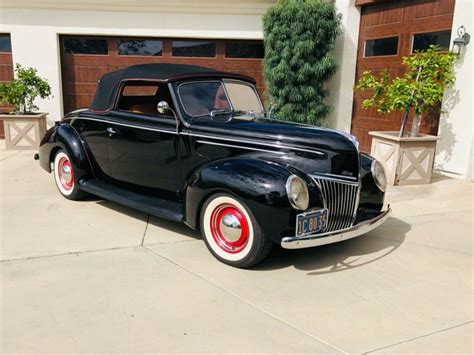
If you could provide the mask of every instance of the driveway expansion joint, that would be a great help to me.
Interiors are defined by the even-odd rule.
[[[73,251],[54,254],[47,255],[31,256],[20,258],[0,259],[0,263],[15,262],[33,260],[50,258],[55,257],[86,254],[91,253],[107,251],[111,251],[127,249],[140,247],[140,245],[130,245],[128,246],[114,247],[98,249],[85,250],[81,251]]]
[[[385,346],[370,350],[363,353],[363,354],[367,354],[382,350],[385,350],[398,345],[407,343],[420,339],[451,330],[460,327],[473,323],[474,323],[474,320],[472,320],[446,328],[436,331],[419,336],[395,343]]]
[[[344,350],[337,346],[326,341],[283,319],[275,315],[264,309],[252,302],[233,292],[198,274],[182,265],[146,246],[142,247],[155,256],[156,256],[165,260],[200,279],[214,286],[233,297],[243,302],[262,313],[271,318],[291,328],[316,341],[334,349],[337,352],[343,354],[350,354],[350,352]]]

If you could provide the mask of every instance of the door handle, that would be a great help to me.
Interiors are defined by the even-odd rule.
[[[106,129],[109,134],[109,135],[113,135],[117,133],[117,132],[114,128],[110,127],[109,127]]]

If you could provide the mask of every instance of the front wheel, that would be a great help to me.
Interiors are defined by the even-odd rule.
[[[58,189],[61,194],[67,199],[76,200],[80,199],[84,196],[83,192],[79,190],[76,177],[73,166],[69,156],[62,150],[57,152],[57,153],[54,159],[54,166],[53,170],[55,182]]]
[[[271,249],[272,243],[265,235],[252,213],[244,204],[232,196],[225,194],[219,194],[213,196],[207,200],[202,209],[201,214],[201,232],[207,247],[214,256],[222,262],[235,267],[246,268],[253,266],[265,258]]]

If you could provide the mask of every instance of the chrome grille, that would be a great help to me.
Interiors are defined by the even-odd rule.
[[[326,229],[320,232],[324,233],[341,230],[351,227],[353,223],[356,209],[359,198],[359,187],[358,182],[348,182],[340,180],[318,176],[311,176],[320,188],[325,201],[325,205],[328,210],[328,223]]]

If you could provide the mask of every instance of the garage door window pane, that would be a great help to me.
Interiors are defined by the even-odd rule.
[[[10,36],[9,34],[5,35],[4,34],[0,35],[0,52],[4,52],[8,53],[11,52],[11,41]]]
[[[118,55],[126,55],[149,56],[162,56],[163,50],[163,42],[160,40],[119,40],[118,45]]]
[[[104,39],[84,39],[72,38],[68,38],[64,40],[64,48],[66,53],[71,54],[83,54],[104,55],[108,55],[108,41]]]
[[[385,38],[366,40],[365,43],[365,50],[364,57],[381,56],[396,55],[398,52],[398,37],[391,37],[389,38]]]
[[[172,55],[182,57],[215,57],[216,53],[216,45],[214,42],[202,41],[172,41]]]
[[[442,31],[438,32],[434,32],[415,34],[413,37],[413,47],[412,51],[413,53],[417,51],[423,51],[428,49],[430,45],[438,45],[441,51],[448,51],[450,44],[451,31]]]
[[[241,42],[227,42],[225,45],[225,56],[228,58],[255,58],[260,59],[264,57],[264,48],[263,43]]]

